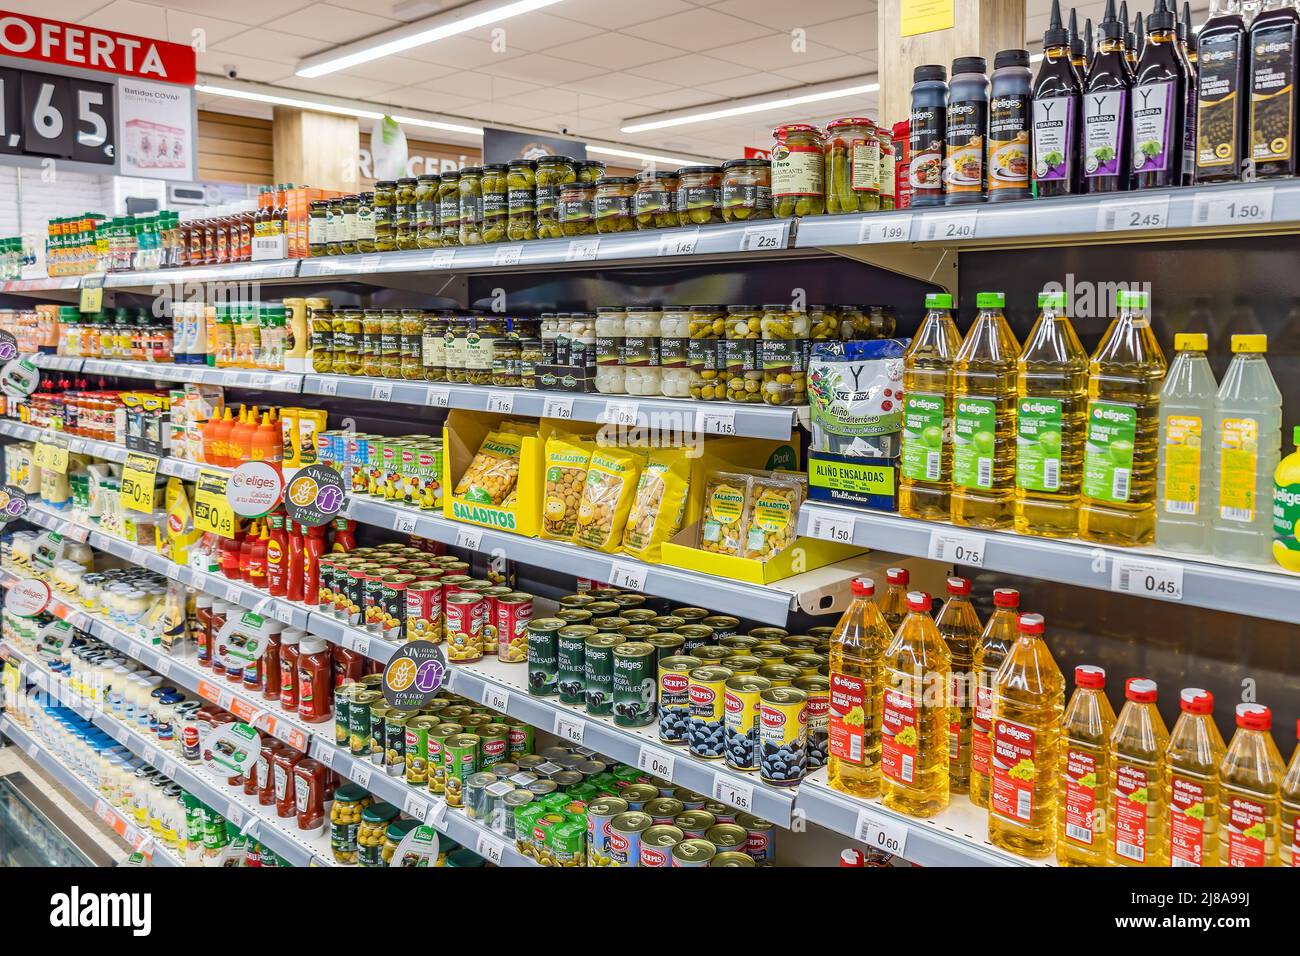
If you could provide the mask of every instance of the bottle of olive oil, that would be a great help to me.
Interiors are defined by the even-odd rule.
[[[1246,159],[1253,164],[1253,179],[1293,176],[1296,172],[1295,142],[1298,103],[1297,84],[1300,77],[1300,18],[1290,0],[1265,0],[1262,10],[1250,26],[1249,42],[1250,58],[1248,74],[1250,97]]]
[[[1184,119],[1186,104],[1186,67],[1178,49],[1174,14],[1164,0],[1155,0],[1155,7],[1146,21],[1147,35],[1140,56],[1135,78],[1130,113],[1130,131],[1133,147],[1133,189],[1174,187],[1181,184],[1183,173],[1182,163]]]
[[[948,520],[952,479],[953,367],[962,340],[954,321],[952,295],[934,292],[925,297],[926,314],[904,356],[904,385],[905,391],[899,498],[899,510],[901,515],[929,520]]]
[[[1235,181],[1239,177],[1244,147],[1246,111],[1242,105],[1246,89],[1246,68],[1249,55],[1246,24],[1241,15],[1239,0],[1211,0],[1210,16],[1198,37],[1198,73],[1195,166],[1196,183]]]
[[[1036,196],[1047,197],[1070,194],[1078,189],[1078,148],[1081,83],[1070,57],[1067,32],[1062,28],[1059,0],[1053,0],[1051,19],[1043,37],[1043,57],[1033,88],[1033,170]]]
[[[1082,95],[1082,130],[1079,143],[1082,192],[1092,194],[1127,190],[1130,162],[1130,138],[1128,134],[1128,107],[1132,83],[1132,70],[1126,57],[1125,40],[1128,22],[1115,16],[1114,0],[1108,0],[1100,26],[1101,38],[1097,51],[1090,64]]]

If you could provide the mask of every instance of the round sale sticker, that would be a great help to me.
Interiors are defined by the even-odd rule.
[[[0,329],[0,363],[8,362],[18,357],[19,353],[15,336],[7,330]]]
[[[285,487],[285,510],[290,520],[305,527],[314,527],[326,524],[341,510],[345,501],[345,495],[341,475],[328,465],[315,464],[299,470]]]
[[[45,610],[51,600],[51,590],[45,582],[32,578],[23,578],[12,584],[5,597],[4,606],[6,610],[18,616],[28,618],[33,617]]]
[[[260,735],[255,729],[245,723],[233,722],[220,725],[203,735],[201,746],[201,756],[203,764],[209,771],[222,777],[247,776],[249,770],[257,760],[261,750]]]
[[[401,710],[417,710],[427,705],[444,683],[447,672],[447,665],[441,647],[429,641],[418,640],[403,644],[388,662],[384,670],[382,688],[386,701],[392,706]]]
[[[22,491],[15,486],[7,485],[0,488],[0,525],[8,521],[20,518],[27,512],[28,502]]]
[[[268,463],[260,461],[250,461],[236,467],[226,484],[226,500],[235,514],[244,517],[261,517],[267,514],[279,503],[283,490],[283,480],[279,472]]]

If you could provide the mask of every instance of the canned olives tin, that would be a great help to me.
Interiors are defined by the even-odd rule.
[[[435,643],[441,643],[443,639],[442,604],[442,585],[436,580],[417,580],[408,585],[405,594],[406,606],[405,635],[408,640],[425,640]]]
[[[705,800],[701,809],[702,809],[714,816],[716,823],[736,823],[737,811],[731,806],[712,800]]]
[[[585,638],[585,697],[587,714],[605,717],[613,712],[613,649],[626,641],[622,635],[597,633]]]
[[[384,766],[386,759],[387,740],[386,725],[387,717],[400,712],[385,703],[373,703],[370,709],[370,761],[377,766]]]
[[[820,642],[817,638],[812,637],[808,635],[788,635],[780,639],[780,643],[792,651],[801,652],[815,652]]]
[[[628,623],[619,629],[617,633],[621,634],[626,640],[633,641],[644,641],[645,639],[658,633],[658,629],[648,624]]]
[[[672,744],[685,744],[688,737],[690,722],[689,672],[703,664],[698,658],[687,656],[672,656],[659,659],[658,667],[658,690],[659,740]]]
[[[779,664],[784,662],[788,650],[781,645],[759,645],[749,650],[748,655],[757,658],[764,664]]]
[[[825,660],[822,656],[813,652],[803,651],[789,654],[784,661],[784,665],[798,668],[801,676],[809,676],[816,675],[819,669]]]
[[[738,824],[728,823],[721,823],[715,825],[706,832],[705,839],[712,843],[718,850],[745,849],[748,837],[746,829]]]
[[[651,784],[635,783],[624,787],[618,795],[629,804],[630,809],[637,811],[644,811],[647,804],[659,799],[658,788]]]
[[[624,611],[631,609],[640,609],[647,601],[647,597],[643,594],[631,592],[619,592],[610,596],[609,599],[620,606]]]
[[[700,648],[713,645],[716,641],[713,629],[705,625],[699,624],[687,624],[681,626],[674,631],[684,639],[683,652],[689,654]]]
[[[532,616],[534,597],[524,592],[511,591],[495,598],[497,638],[498,643],[497,652],[499,659],[506,663],[522,662],[527,660],[527,628]]]
[[[588,625],[592,618],[592,614],[584,609],[578,608],[561,608],[556,611],[554,616],[562,620],[567,624]]]
[[[725,702],[725,759],[727,766],[737,770],[748,771],[758,769],[759,735],[758,719],[761,693],[771,687],[770,682],[757,676],[735,676],[726,681]]]
[[[561,703],[578,704],[585,701],[586,671],[586,640],[599,631],[588,625],[567,625],[558,632],[557,644],[556,688]]]
[[[653,825],[653,820],[649,815],[638,811],[629,811],[616,816],[610,821],[608,847],[611,867],[638,867],[640,863],[640,849],[641,835]]]
[[[592,758],[581,762],[574,768],[588,780],[598,775],[606,772],[608,768],[606,763],[601,760]]]
[[[350,728],[349,724],[351,699],[355,694],[363,689],[361,684],[349,683],[338,688],[335,693],[335,744],[341,747],[350,746]]]
[[[582,783],[583,779],[581,774],[574,770],[560,770],[551,778],[556,785],[560,790],[569,791],[574,787]]]
[[[753,858],[746,853],[735,851],[729,851],[716,854],[709,865],[713,867],[721,867],[740,868],[757,866]]]
[[[773,824],[748,813],[740,813],[737,818],[737,824],[745,829],[747,834],[746,851],[759,866],[773,866],[775,854],[775,828]]]
[[[740,625],[738,618],[725,615],[712,615],[703,619],[700,623],[713,629],[715,640],[737,633]]]
[[[443,786],[447,805],[453,807],[462,807],[464,781],[469,776],[476,772],[480,741],[476,734],[461,733],[447,738],[442,744],[443,770]]]
[[[505,761],[509,756],[510,727],[504,723],[490,722],[477,728],[476,733],[480,740],[480,753],[478,766],[482,769],[487,770]]]
[[[702,839],[705,833],[717,823],[715,816],[707,811],[700,809],[685,810],[674,818],[673,824],[682,830],[688,838]]]
[[[715,645],[695,647],[691,654],[708,663],[719,663],[724,662],[732,656],[732,652],[723,647]]]
[[[825,625],[827,626],[815,626],[807,629],[807,635],[820,641],[829,639],[834,633],[834,626]]]
[[[620,607],[618,613],[629,624],[645,625],[649,624],[659,616],[652,610],[647,608],[627,607]],[[655,628],[656,632],[660,628]]]
[[[807,770],[807,693],[792,687],[774,687],[762,692],[760,707],[760,776],[765,782],[779,786],[794,786],[801,780]]]
[[[587,866],[609,866],[611,862],[609,849],[610,831],[610,823],[615,817],[628,812],[629,807],[626,801],[617,797],[600,797],[587,804]]]
[[[422,715],[410,717],[407,723],[405,732],[406,766],[405,775],[406,783],[415,786],[426,787],[428,782],[427,776],[429,755],[428,746],[428,734],[439,722],[437,717]]]
[[[509,757],[513,762],[524,756],[531,754],[534,744],[534,727],[514,718],[508,718],[505,722],[509,730]]]
[[[672,858],[671,867],[709,867],[716,854],[716,849],[712,843],[702,838],[687,838],[675,844],[672,848],[671,854]]]
[[[672,616],[679,617],[690,623],[697,623],[712,615],[706,608],[689,607],[682,607],[671,609]]]
[[[758,670],[764,663],[757,658],[747,655],[737,655],[726,658],[723,663],[727,668],[732,670],[736,676],[753,676],[757,674]]]
[[[661,662],[664,658],[681,654],[684,646],[684,639],[681,635],[673,633],[660,633],[646,637],[644,642],[654,646],[656,653],[656,662]]]
[[[547,843],[550,865],[562,867],[575,867],[584,865],[586,828],[582,823],[574,820],[568,820],[551,828],[548,834]]]
[[[528,692],[535,696],[550,696],[556,693],[558,651],[558,631],[567,625],[559,618],[533,618],[528,625]]]
[[[583,608],[597,600],[589,594],[573,594],[561,597],[557,602],[560,608],[565,609],[572,609]]]
[[[643,726],[654,722],[656,713],[655,706],[656,697],[655,650],[652,645],[642,642],[629,642],[613,648],[613,705],[614,723],[619,726],[630,727]]]
[[[808,759],[807,766],[810,771],[825,765],[829,750],[829,708],[830,704],[829,679],[821,674],[800,677],[793,682],[793,686],[807,694],[807,749]]]
[[[719,640],[718,645],[734,652],[744,653],[756,646],[760,643],[757,639],[747,635],[733,634]]]
[[[608,615],[599,617],[592,617],[589,623],[600,632],[619,633],[623,627],[627,626],[629,622],[623,617],[616,615]]]
[[[672,863],[671,849],[685,838],[683,832],[671,824],[653,825],[641,833],[640,852],[640,867],[669,868]]]
[[[483,630],[487,601],[481,594],[463,591],[445,595],[444,618],[444,636],[448,660],[454,662],[467,662],[479,660],[483,652]]]
[[[656,825],[674,823],[676,817],[684,812],[684,806],[680,801],[673,798],[660,796],[647,802],[642,808],[643,812],[649,813],[654,819]]]
[[[379,704],[383,699],[382,692],[361,690],[353,692],[348,706],[349,720],[349,740],[350,750],[353,756],[364,756],[369,754],[371,749],[370,719],[372,705]]]
[[[749,630],[749,636],[756,639],[760,643],[777,642],[781,642],[788,636],[789,632],[783,628],[775,627],[759,627]]]
[[[386,774],[390,776],[404,776],[406,772],[406,735],[408,723],[412,716],[390,707],[390,711],[385,718],[385,741],[384,766]]]
[[[725,667],[705,664],[689,671],[690,724],[688,734],[688,744],[692,755],[706,759],[718,759],[724,754],[725,684],[734,674]]]
[[[596,601],[587,605],[583,608],[595,618],[610,616],[621,616],[619,605],[611,601]]]
[[[496,654],[498,650],[498,601],[513,591],[507,586],[490,584],[478,590],[485,597],[486,607],[484,615],[483,640],[483,649],[485,654]]]
[[[804,675],[797,668],[783,664],[767,664],[759,668],[758,675],[770,681],[774,687],[792,687],[793,681]]]
[[[427,734],[428,764],[427,778],[429,790],[434,793],[445,793],[445,773],[444,746],[447,740],[463,734],[463,727],[459,724],[451,722],[443,722],[429,729]]]

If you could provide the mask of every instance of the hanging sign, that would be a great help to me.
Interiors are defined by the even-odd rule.
[[[314,464],[298,471],[288,483],[285,492],[285,510],[290,520],[304,527],[316,527],[326,524],[336,516],[343,507],[345,496],[342,479],[338,472],[326,465]]]
[[[12,333],[7,330],[0,329],[0,363],[5,363],[17,358],[19,354],[16,339]]]
[[[12,485],[6,485],[0,488],[0,526],[9,521],[21,518],[25,515],[28,509],[28,502],[23,492],[18,488]]]
[[[428,641],[416,640],[401,645],[385,667],[382,687],[385,698],[390,705],[400,710],[409,711],[419,710],[428,704],[442,686],[447,676],[447,663],[440,646]]]
[[[51,599],[51,591],[47,583],[34,578],[23,578],[11,585],[5,596],[4,603],[5,610],[21,617],[29,618],[34,617],[44,611]]]
[[[244,723],[234,722],[217,726],[203,736],[201,744],[201,758],[204,765],[210,772],[223,778],[234,776],[246,776],[260,754],[261,748],[260,736],[254,728]]]
[[[20,356],[6,363],[0,370],[0,387],[7,396],[20,400],[25,399],[33,393],[40,382],[40,371],[29,358]]]
[[[6,11],[0,13],[0,54],[81,69],[95,70],[122,76],[133,76],[192,86],[196,79],[196,53],[192,46],[99,28]]]
[[[283,490],[283,480],[280,473],[268,463],[260,461],[250,461],[240,465],[234,470],[226,484],[225,494],[227,503],[234,513],[243,517],[261,517],[269,513],[280,501]]]

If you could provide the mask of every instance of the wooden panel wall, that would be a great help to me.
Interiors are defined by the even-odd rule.
[[[271,184],[273,163],[272,124],[270,120],[199,110],[198,117],[199,159],[198,178],[202,180],[259,185]]]

